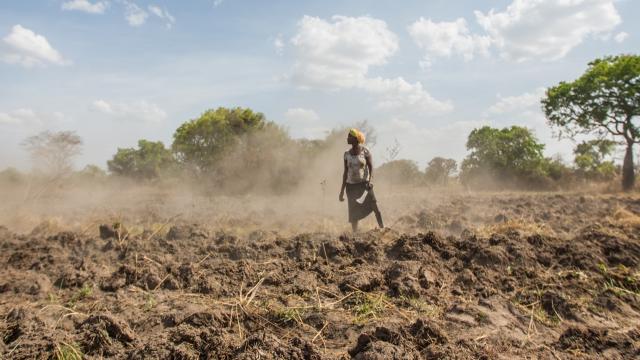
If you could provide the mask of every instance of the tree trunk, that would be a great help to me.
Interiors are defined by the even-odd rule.
[[[627,142],[626,152],[625,154],[622,171],[622,187],[624,191],[629,191],[633,189],[635,181],[634,167],[633,156],[633,142]]]

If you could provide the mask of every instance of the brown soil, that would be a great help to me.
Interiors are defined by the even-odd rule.
[[[123,223],[94,224],[88,231],[52,231],[43,226],[21,235],[0,226],[0,354],[0,358],[19,359],[75,358],[164,359],[497,359],[528,358],[557,359],[630,359],[640,357],[640,200],[633,196],[545,195],[517,195],[457,197],[399,218],[391,229],[370,231],[358,234],[315,232],[292,235],[265,229],[241,232],[189,222],[150,227],[137,231]]]

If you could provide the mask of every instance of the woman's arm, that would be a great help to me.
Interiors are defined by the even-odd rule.
[[[346,187],[347,173],[347,162],[345,158],[344,163],[343,176],[341,188],[339,198],[340,201],[344,201],[344,192]]]

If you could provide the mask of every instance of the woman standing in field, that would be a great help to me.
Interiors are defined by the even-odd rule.
[[[384,227],[381,214],[378,208],[371,181],[373,171],[372,158],[370,151],[363,145],[365,141],[365,135],[357,129],[350,129],[347,138],[347,143],[351,145],[351,149],[344,152],[344,166],[343,179],[339,198],[340,202],[344,201],[344,194],[346,189],[348,204],[349,221],[355,233],[358,228],[358,221],[366,217],[372,212],[374,212],[380,229]]]

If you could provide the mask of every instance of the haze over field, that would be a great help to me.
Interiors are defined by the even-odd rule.
[[[19,144],[26,137],[47,129],[76,131],[84,140],[83,153],[76,163],[77,169],[92,163],[103,167],[119,147],[133,147],[141,137],[170,144],[173,131],[186,120],[197,118],[206,108],[245,106],[264,113],[268,119],[287,126],[294,137],[322,138],[328,130],[367,118],[378,133],[378,145],[372,150],[380,163],[386,150],[397,139],[403,144],[398,158],[416,159],[422,168],[434,155],[461,159],[466,153],[464,144],[469,131],[481,125],[503,126],[518,125],[532,128],[546,146],[545,155],[560,153],[570,160],[573,143],[553,140],[539,107],[544,88],[581,75],[590,60],[610,54],[637,53],[640,48],[640,26],[633,19],[640,11],[640,3],[628,0],[538,1],[348,1],[251,1],[247,0],[155,1],[26,1],[10,0],[0,3],[0,112],[0,167],[29,168],[28,156]]]

